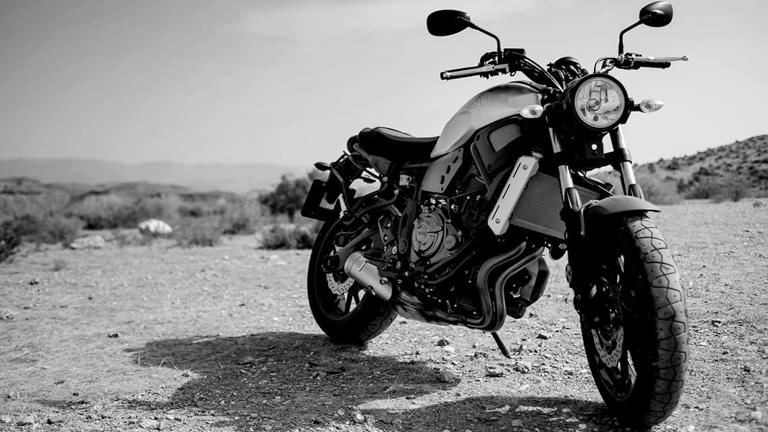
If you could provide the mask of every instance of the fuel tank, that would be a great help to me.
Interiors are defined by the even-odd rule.
[[[523,107],[541,103],[541,93],[533,86],[523,82],[511,82],[492,87],[478,94],[469,100],[448,122],[444,128],[431,154],[432,159],[438,158],[451,152],[462,146],[480,128],[501,119],[518,114]]]

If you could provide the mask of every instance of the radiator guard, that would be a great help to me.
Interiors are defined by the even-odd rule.
[[[557,178],[540,172],[532,176],[510,218],[510,224],[514,226],[563,240],[565,239],[565,225],[559,216],[563,206],[559,181]],[[599,199],[599,193],[581,186],[577,186],[582,202]]]

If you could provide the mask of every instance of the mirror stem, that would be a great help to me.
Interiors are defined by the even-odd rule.
[[[498,61],[501,61],[502,56],[502,52],[500,40],[497,36],[490,32],[476,25],[470,21],[464,20],[467,24],[468,27],[474,29],[491,37],[496,40],[497,47],[497,51]]]
[[[641,21],[637,21],[637,22],[628,27],[621,31],[620,36],[620,38],[618,48],[618,54],[621,55],[625,52],[624,51],[623,37],[626,32],[633,29],[642,23]]]

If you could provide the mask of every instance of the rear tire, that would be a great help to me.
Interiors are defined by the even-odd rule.
[[[679,280],[679,274],[671,253],[658,228],[646,215],[623,217],[600,244],[608,253],[600,252],[600,269],[594,284],[601,302],[599,311],[582,319],[582,335],[589,364],[598,389],[607,406],[625,421],[634,425],[651,426],[662,422],[674,411],[681,396],[687,371],[688,353],[688,337],[686,297]]]
[[[364,290],[361,285],[353,281],[343,272],[329,275],[323,271],[321,264],[323,259],[335,250],[335,238],[341,225],[338,221],[329,221],[324,224],[319,233],[312,249],[308,272],[308,298],[311,311],[317,324],[334,343],[362,345],[382,333],[394,320],[397,314],[388,303]],[[331,290],[329,277],[333,279],[336,286]]]

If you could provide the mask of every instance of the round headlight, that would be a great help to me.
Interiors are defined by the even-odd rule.
[[[572,105],[576,115],[581,122],[588,127],[595,130],[609,130],[622,121],[627,110],[627,97],[626,92],[619,82],[606,75],[587,77],[579,83],[573,93]]]

